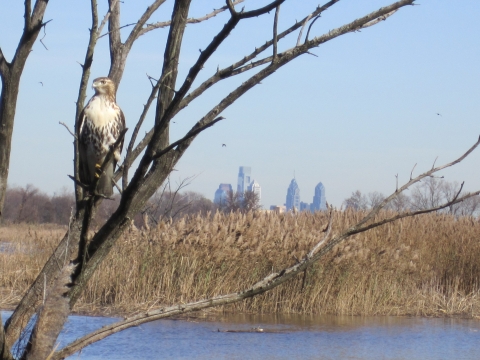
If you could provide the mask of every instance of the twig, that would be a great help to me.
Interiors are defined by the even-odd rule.
[[[43,41],[43,40],[46,36],[46,25],[54,19],[52,19],[42,24],[42,26],[44,31],[44,35],[40,40],[41,43],[48,52],[48,49]]]
[[[76,139],[77,139],[77,137],[69,128],[64,122],[59,122],[59,124],[64,126],[71,135]]]
[[[311,29],[313,25],[321,16],[320,14],[316,16],[310,25],[307,32],[305,39],[305,44],[308,40]]]
[[[301,42],[301,38],[303,33],[303,31],[306,25],[311,18],[312,16],[312,14],[309,14],[302,23],[302,26],[299,33],[297,40],[296,46],[299,46]]]
[[[196,24],[207,20],[228,9],[228,6],[224,6],[204,16],[199,18],[190,18],[186,20],[187,24]],[[140,30],[138,36],[141,36],[148,32],[159,28],[163,28],[167,27],[171,25],[171,21],[162,21],[164,22],[159,22],[151,24],[147,24],[146,27]],[[237,0],[233,2],[233,6],[243,2],[245,0]]]
[[[111,5],[109,8],[96,32],[96,41],[104,35],[100,36],[99,35],[102,31],[105,25],[109,18],[113,8],[117,5],[118,1],[119,0],[112,0]]]
[[[327,227],[324,236],[321,241],[318,242],[307,255],[306,258],[308,259],[312,258],[320,247],[326,242],[330,235],[332,227],[333,219],[333,207],[329,207],[329,219]]]
[[[417,162],[412,169],[411,172],[410,177],[410,181],[412,178],[413,172],[417,164]]]
[[[133,26],[137,24],[137,22],[133,23],[132,23],[121,26],[117,29],[115,30],[117,31],[127,27]],[[110,31],[107,32],[98,37],[98,39],[102,39],[101,38],[106,36],[110,34],[112,32]]]
[[[75,184],[79,186],[85,190],[88,190],[90,187],[87,185],[76,179],[74,179],[76,178],[70,175],[66,175],[73,181],[74,181]]]

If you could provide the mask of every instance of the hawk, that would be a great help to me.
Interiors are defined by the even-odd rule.
[[[92,186],[96,178],[99,178],[96,190],[96,193],[107,197],[111,197],[113,193],[113,177],[116,164],[120,159],[120,155],[123,145],[123,140],[118,148],[114,152],[112,160],[105,167],[103,173],[100,173],[101,167],[110,148],[117,140],[120,134],[125,128],[125,118],[123,112],[116,103],[116,88],[114,82],[107,77],[101,77],[94,80],[92,86],[95,91],[94,95],[89,101],[81,113],[79,121],[77,134],[79,142],[79,172],[80,180],[83,184]]]

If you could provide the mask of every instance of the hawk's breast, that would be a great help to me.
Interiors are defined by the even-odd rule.
[[[104,154],[108,151],[110,146],[114,144],[121,130],[120,108],[113,102],[104,100],[100,97],[94,97],[87,106],[84,113],[85,117],[83,127],[81,131],[81,139],[84,143],[93,145],[97,153]]]

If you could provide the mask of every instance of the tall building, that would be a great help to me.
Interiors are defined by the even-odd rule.
[[[247,190],[250,191],[251,191],[257,194],[258,196],[259,202],[261,199],[261,187],[258,182],[257,182],[254,180],[248,185]]]
[[[286,202],[286,207],[287,211],[293,210],[294,206],[297,211],[300,209],[300,190],[296,181],[294,177],[291,182],[289,186],[287,191]]]
[[[304,202],[300,202],[300,211],[306,211],[311,212],[311,208],[312,204],[306,203]]]
[[[216,190],[214,198],[214,202],[215,204],[224,205],[226,202],[227,197],[229,192],[233,192],[233,190],[231,184],[220,184],[218,189]]]
[[[251,167],[244,166],[240,166],[239,169],[238,180],[237,187],[237,191],[239,194],[243,194],[247,189],[248,191],[248,185],[250,185],[251,181],[250,182],[251,171]]]
[[[313,202],[311,206],[311,211],[313,212],[317,211],[326,210],[327,209],[326,204],[325,187],[320,181],[315,188],[315,194],[313,198]]]

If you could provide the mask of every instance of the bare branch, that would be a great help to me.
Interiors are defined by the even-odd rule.
[[[99,36],[103,29],[109,18],[113,8],[117,5],[118,1],[119,0],[112,0],[112,2],[110,4],[108,12],[105,15],[96,32],[97,37],[97,41],[101,36]]]
[[[278,40],[277,36],[278,20],[279,13],[280,9],[280,5],[279,4],[276,8],[274,20],[273,31],[273,51],[272,62],[273,64],[276,60],[277,54],[277,44]]]
[[[235,72],[235,70],[246,64],[268,48],[273,45],[273,39],[268,41],[253,52],[247,56],[228,67],[218,71],[211,77],[205,81],[183,99],[179,107],[181,109],[188,105],[192,101],[213,85],[219,81],[238,74],[264,64],[268,63],[268,61],[252,64]],[[292,32],[300,28],[307,19],[317,15],[328,9],[340,0],[333,0],[318,8],[301,21],[296,23],[286,30],[277,35],[278,40],[283,38]]]
[[[128,182],[128,173],[131,162],[132,156],[132,151],[139,131],[147,114],[152,103],[155,98],[163,79],[159,79],[155,85],[152,84],[152,89],[149,97],[145,105],[141,115],[134,129],[131,139],[127,148],[125,159],[122,165],[117,172],[118,173],[121,171],[123,173],[122,180],[122,187],[123,191],[126,187]],[[147,75],[151,83],[151,77]],[[116,175],[114,178],[117,179]]]
[[[309,20],[311,19],[312,15],[311,13],[310,15],[308,15],[304,21],[303,20],[302,26],[299,33],[297,40],[297,45],[298,47],[301,43],[301,39],[303,32],[304,29]]]
[[[413,173],[414,170],[417,164],[417,162],[412,169],[410,175],[410,181],[412,179]],[[398,183],[397,186],[398,188]]]
[[[138,23],[131,23],[129,24],[127,24],[119,27],[121,28],[117,29],[120,30],[124,28],[136,25]],[[110,32],[107,32],[103,34],[98,37],[98,39],[102,38],[110,34]]]
[[[31,0],[26,0],[25,3],[25,10],[24,15],[25,29],[30,29],[31,25],[31,19],[32,13]]]
[[[278,55],[278,60],[274,65],[262,70],[253,76],[231,93],[198,122],[203,127],[204,123],[212,120],[234,101],[244,93],[282,66],[299,56],[306,53],[311,49],[344,34],[354,31],[364,24],[397,8],[412,4],[416,0],[401,0],[389,6],[380,9],[350,23],[311,40],[301,46],[297,46]],[[193,75],[198,72],[203,64],[200,60],[206,60],[200,58],[191,70],[180,90],[177,93],[174,100],[167,111],[169,115],[165,115],[163,121],[168,122],[168,120],[214,84],[223,79],[238,74],[255,67],[271,62],[271,56],[240,68],[236,68],[233,66],[240,66],[273,44],[273,39],[237,63],[223,70],[219,71],[182,100],[178,106],[175,100],[181,98],[188,89],[193,80]],[[152,138],[155,128],[148,132],[144,138],[132,152],[132,159],[136,158],[145,148]],[[316,9],[314,14],[319,14],[340,0],[332,0],[323,6]],[[278,36],[280,38],[302,26],[303,21],[296,24]],[[201,53],[201,57],[207,53],[207,49]],[[182,151],[182,146],[175,151]],[[188,147],[187,141],[183,145]],[[209,47],[213,46],[211,42]]]
[[[384,21],[389,17],[393,15],[394,13],[398,11],[398,9],[396,9],[389,13],[379,17],[377,19],[373,20],[370,22],[365,24],[361,27],[362,29],[365,28],[375,25],[382,21]]]
[[[195,127],[190,130],[184,137],[174,142],[164,149],[156,153],[151,157],[154,159],[156,159],[162,156],[178,146],[184,143],[188,140],[197,135],[208,128],[212,126],[219,121],[226,119],[223,117],[219,117],[204,125],[200,127],[195,128]]]
[[[48,50],[48,49],[44,43],[43,40],[46,36],[47,35],[46,32],[46,25],[53,20],[51,19],[44,23],[43,24],[42,26],[44,30],[44,36],[39,40],[46,50]]]
[[[414,184],[425,178],[430,176],[439,171],[452,166],[460,162],[464,159],[479,146],[480,142],[480,136],[476,143],[464,154],[455,160],[451,162],[436,168],[433,168],[428,171],[421,174],[415,178],[410,180],[404,185],[397,190],[372,209],[357,225],[359,227],[366,223],[378,214],[379,211],[387,204],[395,198],[402,192],[407,189]],[[442,208],[451,205],[450,203],[446,203],[448,204],[439,208]],[[414,215],[422,213],[423,212],[414,213]],[[431,211],[435,211],[439,209],[435,209]]]
[[[334,208],[330,207],[329,212],[329,219],[327,227],[325,231],[325,234],[322,240],[317,243],[307,255],[307,258],[312,258],[318,250],[328,239],[330,235],[332,227],[333,219],[333,209]]]
[[[77,137],[64,122],[59,122],[59,124],[64,126],[71,135],[76,139]]]
[[[159,22],[148,24],[138,32],[138,37],[143,35],[151,31],[156,29],[168,27],[171,25],[171,21],[165,21],[163,22]],[[187,24],[194,24],[202,22],[214,17],[220,13],[225,11],[229,7],[224,6],[202,17],[196,18],[191,18],[187,19]],[[235,5],[243,2],[245,0],[237,0],[232,3]]]
[[[267,13],[274,9],[278,6],[282,4],[285,0],[277,0],[261,8],[254,10],[246,12],[237,13],[239,18],[242,19],[256,17]]]
[[[125,46],[130,49],[134,42],[138,37],[142,35],[142,29],[145,24],[150,18],[153,14],[166,0],[155,0],[146,10],[142,15],[135,25],[125,42]]]
[[[109,19],[108,23],[109,35],[109,40],[111,59],[113,60],[115,57],[115,52],[120,51],[121,40],[120,31],[120,5],[118,0],[108,0],[109,6],[109,12],[105,16],[104,20]],[[101,33],[97,32],[97,41],[99,34]]]
[[[231,15],[231,16],[235,16],[239,14],[235,11],[234,4],[232,4],[231,0],[226,0],[226,3]]]

